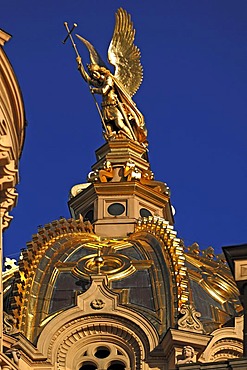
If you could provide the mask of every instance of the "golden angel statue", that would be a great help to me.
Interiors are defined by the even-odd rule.
[[[101,110],[99,110],[103,126],[105,139],[109,140],[116,137],[116,135],[123,134],[128,138],[138,142],[146,147],[147,145],[147,132],[143,116],[132,99],[132,97],[138,89],[142,81],[143,72],[140,60],[140,51],[134,44],[135,31],[130,16],[124,9],[120,8],[116,14],[116,23],[112,39],[108,51],[108,60],[115,68],[114,76],[109,70],[92,44],[81,36],[76,35],[85,45],[89,52],[91,63],[87,67],[88,73],[84,67],[80,55],[77,56],[78,68],[83,78],[88,84],[92,94],[100,94],[102,97]]]

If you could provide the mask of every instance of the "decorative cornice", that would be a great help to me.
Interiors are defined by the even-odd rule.
[[[2,353],[0,353],[0,363],[1,369],[12,370],[17,370],[19,369],[18,365],[13,362],[15,361],[12,361],[9,357]]]
[[[3,230],[7,228],[13,217],[8,214],[16,204],[18,194],[15,191],[15,186],[18,182],[18,171],[15,160],[13,160],[13,148],[11,148],[11,144],[10,140],[6,135],[2,135],[0,139],[0,209],[2,221],[2,228]]]
[[[15,191],[15,188],[8,188],[8,189],[1,191],[0,192],[0,215],[2,219],[2,230],[4,231],[9,225],[13,217],[9,215],[9,213],[13,208],[16,204],[18,195]]]
[[[18,166],[24,141],[26,123],[25,118],[24,106],[21,91],[13,69],[2,47],[11,37],[10,35],[2,30],[0,30],[0,73],[1,77],[0,82],[0,180],[0,199],[1,207],[2,229],[7,229],[12,218],[8,213],[15,206],[17,195],[13,189],[18,182]]]
[[[223,253],[219,254],[215,254],[215,251],[213,247],[211,246],[205,249],[201,249],[198,243],[195,242],[191,245],[186,247],[187,251],[186,255],[187,254],[194,256],[197,256],[198,258],[203,257],[203,258],[208,260],[209,261],[213,261],[217,262],[222,265],[226,265],[225,266],[228,270],[228,268],[226,264],[226,259]]]

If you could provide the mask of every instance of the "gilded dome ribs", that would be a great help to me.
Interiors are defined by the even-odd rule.
[[[177,308],[179,312],[182,306],[188,301],[188,294],[189,296],[188,287],[187,270],[185,264],[184,247],[181,239],[176,237],[177,233],[173,230],[173,226],[169,225],[168,222],[157,217],[151,217],[145,218],[139,220],[136,226],[135,232],[145,232],[153,234],[162,244],[165,252],[168,256],[172,273],[174,294],[177,302]]]
[[[25,333],[26,329],[26,322],[31,319],[27,317],[27,312],[30,312],[30,306],[32,306],[32,311],[35,312],[35,308],[39,304],[37,299],[41,287],[42,275],[49,265],[51,257],[59,259],[59,255],[63,252],[63,244],[60,243],[61,240],[66,240],[67,237],[71,235],[78,240],[94,240],[98,238],[93,234],[88,222],[84,223],[82,220],[67,219],[60,219],[44,226],[45,227],[39,229],[38,233],[34,235],[32,241],[27,244],[27,249],[22,252],[23,258],[19,263],[19,271],[15,272],[16,280],[12,301],[12,309],[14,316],[17,321],[19,330]],[[32,330],[30,324],[29,326],[30,331],[27,336],[30,337]]]

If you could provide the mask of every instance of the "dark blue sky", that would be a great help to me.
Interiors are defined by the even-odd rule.
[[[91,41],[105,60],[114,27],[114,12],[121,6],[131,13],[136,30],[136,43],[141,51],[144,70],[144,80],[134,99],[145,118],[149,134],[150,163],[156,179],[167,182],[172,192],[172,203],[176,209],[175,228],[187,246],[197,241],[202,249],[212,245],[219,253],[222,246],[245,243],[247,239],[247,107],[246,103],[247,67],[247,0],[230,1],[226,0],[134,0],[128,1],[108,0],[102,1],[56,0],[30,1],[9,0],[1,4],[0,27],[14,36],[4,48],[13,65],[23,93],[28,124],[25,145],[20,164],[19,202],[13,213],[14,219],[4,238],[5,246],[5,256],[18,257],[19,251],[37,230],[38,225],[44,225],[62,216],[70,218],[67,203],[70,188],[75,184],[85,182],[87,175],[95,161],[94,151],[104,143],[101,132],[101,123],[87,87],[77,71],[74,53],[70,44],[61,44],[66,34],[63,22],[78,23],[77,33]],[[85,63],[89,61],[86,49],[78,40],[77,45]]]

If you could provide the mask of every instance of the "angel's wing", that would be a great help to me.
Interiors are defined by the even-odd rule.
[[[102,67],[106,67],[106,66],[100,55],[92,44],[87,40],[80,36],[81,35],[76,34],[77,37],[84,43],[87,48],[89,52],[90,58],[92,64],[96,64]]]
[[[112,40],[109,47],[108,52],[108,59],[111,64],[115,66],[115,77],[124,85],[130,96],[133,96],[138,89],[142,81],[143,74],[143,70],[140,61],[140,51],[134,44],[135,31],[133,27],[130,16],[124,9],[120,8],[116,14],[116,22]]]

